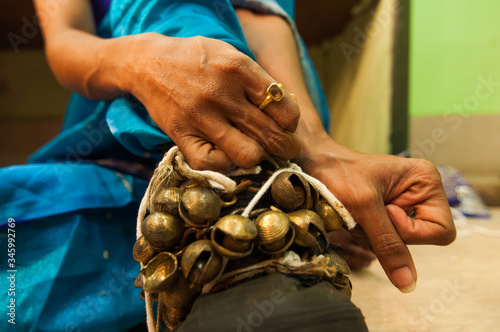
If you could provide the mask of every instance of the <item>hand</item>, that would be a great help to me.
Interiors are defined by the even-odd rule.
[[[235,164],[240,167],[247,168],[254,166],[269,154],[286,159],[294,158],[300,150],[300,142],[295,133],[300,114],[297,102],[287,93],[279,103],[272,102],[261,111],[257,107],[265,99],[267,87],[276,80],[271,77],[254,61],[225,42],[201,37],[185,38],[166,37],[158,34],[150,33],[136,36],[131,48],[131,54],[135,54],[130,68],[135,68],[129,89],[145,106],[154,122],[177,144],[191,166],[196,169],[209,169],[226,172]]]
[[[409,292],[415,288],[417,277],[416,269],[406,244],[426,244],[447,245],[455,239],[456,233],[451,213],[438,171],[433,164],[425,160],[401,158],[387,155],[370,155],[353,151],[339,145],[325,134],[304,145],[297,161],[305,171],[324,183],[352,214],[358,224],[352,234],[363,247],[370,249],[374,252],[392,283],[403,292]],[[413,219],[406,214],[407,210],[415,213]]]
[[[328,233],[329,242],[341,247],[347,255],[347,263],[352,271],[359,270],[370,265],[372,261],[376,258],[374,254],[369,250],[363,249],[349,232],[343,228],[338,229],[338,230]]]

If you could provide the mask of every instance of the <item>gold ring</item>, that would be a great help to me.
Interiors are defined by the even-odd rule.
[[[259,108],[260,110],[264,109],[267,105],[273,101],[277,101],[278,102],[284,97],[285,93],[285,92],[281,83],[272,83],[268,88],[266,92],[267,96],[265,100],[260,104]]]

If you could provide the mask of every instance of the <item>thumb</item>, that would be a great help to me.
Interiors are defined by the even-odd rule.
[[[223,151],[216,146],[201,138],[189,137],[186,139],[180,140],[177,144],[179,148],[183,153],[188,163],[193,169],[202,170],[211,170],[224,173],[228,173],[232,171],[237,167]]]

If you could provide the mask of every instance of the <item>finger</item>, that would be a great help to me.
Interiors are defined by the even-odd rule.
[[[387,213],[383,204],[372,199],[371,202],[365,202],[365,207],[360,214],[354,216],[364,230],[370,242],[373,251],[390,280],[400,291],[406,293],[414,290],[416,283],[416,271],[412,257],[407,247],[396,230]]]
[[[277,123],[266,114],[261,112],[256,112],[252,109],[254,106],[248,103],[248,107],[242,108],[231,115],[230,119],[241,131],[260,143],[266,150],[270,154],[282,158],[286,160],[295,158],[300,151],[300,140],[296,134],[284,130],[276,124]]]
[[[347,254],[347,258],[346,261],[348,264],[351,270],[356,271],[368,266],[372,263],[375,258],[375,256],[371,253],[358,248],[355,253],[353,250],[350,254],[345,250]]]
[[[287,131],[294,132],[297,128],[300,116],[300,110],[296,99],[291,95],[285,91],[283,98],[279,101],[272,101],[260,111],[258,108],[267,97],[267,90],[274,81],[268,74],[268,79],[262,81],[266,83],[249,85],[246,88],[247,97],[252,104],[256,106],[256,110],[263,112],[275,121],[278,126]]]
[[[286,91],[284,97],[279,101],[273,101],[261,110],[263,112],[270,116],[280,127],[287,131],[294,132],[297,128],[300,117],[300,109],[298,105],[297,100],[288,93]]]
[[[258,164],[263,158],[266,152],[262,146],[256,141],[230,124],[220,120],[220,122],[216,121],[212,124],[207,124],[206,128],[206,137],[207,141],[211,142],[225,153],[230,160],[238,166],[245,169],[250,168]]]
[[[357,224],[353,229],[349,230],[349,232],[353,239],[365,250],[370,250],[371,252],[372,248],[371,245],[366,234],[359,224]]]
[[[453,221],[450,210],[447,204],[438,206],[426,206],[422,205],[415,208],[415,215],[413,219],[409,217],[404,209],[394,204],[387,204],[386,209],[388,214],[398,232],[406,244],[427,244],[446,245],[452,242],[456,236],[456,231],[453,225]]]
[[[204,132],[199,132],[198,136],[188,135],[174,138],[174,140],[184,154],[190,166],[194,169],[202,169],[218,171],[223,173],[227,173],[235,169],[235,165],[242,168],[249,168],[254,166],[262,160],[265,151],[260,144],[223,120],[212,118],[211,123],[205,123]]]
[[[416,159],[405,159],[406,164],[412,175],[407,174],[406,178],[412,180],[406,183],[403,181],[401,189],[392,191],[398,195],[387,202],[387,211],[399,233],[408,244],[429,244],[446,245],[452,242],[456,236],[456,231],[446,195],[441,180],[440,175],[435,165],[428,161]],[[404,211],[414,211],[414,219],[406,217]]]
[[[202,170],[211,170],[226,173],[228,169],[234,169],[236,166],[226,154],[219,148],[210,143],[204,138],[189,136],[177,141],[176,144],[183,153],[188,163],[193,169]]]
[[[347,255],[347,262],[351,270],[358,270],[369,265],[376,258],[374,254],[370,251],[362,249],[360,245],[354,240],[352,236],[347,230],[341,228],[333,232],[328,233],[330,243],[336,244],[342,248]]]

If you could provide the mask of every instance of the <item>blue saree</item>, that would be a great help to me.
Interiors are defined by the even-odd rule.
[[[149,182],[133,172],[127,172],[101,161],[112,160],[128,163],[153,165],[161,159],[163,145],[171,141],[152,121],[144,107],[133,97],[127,96],[111,101],[91,101],[74,93],[68,106],[61,133],[32,156],[28,164],[8,167],[0,169],[0,225],[3,234],[7,234],[7,220],[15,220],[15,271],[15,295],[0,299],[3,309],[15,300],[15,326],[5,316],[0,322],[0,330],[39,331],[125,331],[145,320],[144,305],[132,283],[139,271],[139,265],[132,258],[132,249],[135,239],[135,221],[139,203]],[[99,37],[110,38],[145,32],[156,32],[171,36],[186,37],[200,35],[225,41],[252,57],[234,12],[234,6],[246,7],[255,11],[280,15],[287,19],[293,27],[293,1],[221,0],[212,1],[204,0],[181,1],[177,0],[122,0],[111,1],[108,11],[102,14],[98,28]],[[298,39],[300,56],[309,90],[326,128],[328,128],[328,113],[322,92],[302,42]],[[3,263],[1,286],[3,290],[9,289],[9,274]]]

